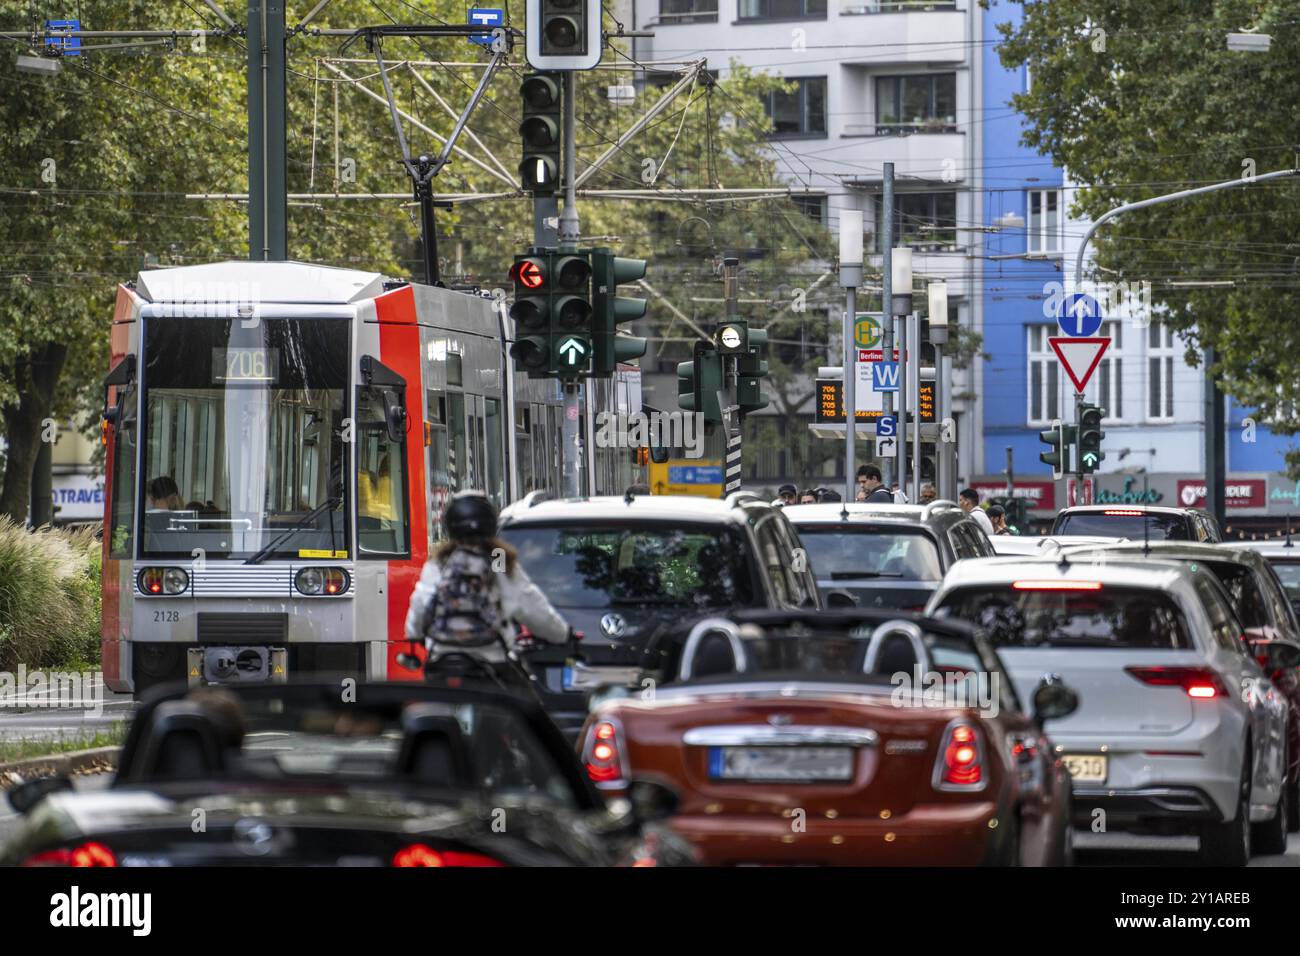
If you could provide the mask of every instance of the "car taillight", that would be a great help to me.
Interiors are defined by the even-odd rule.
[[[935,786],[942,790],[980,790],[986,785],[983,762],[983,745],[978,731],[970,725],[963,723],[953,723],[946,731],[940,750],[935,773]]]
[[[506,865],[495,859],[480,854],[446,850],[438,851],[421,842],[403,847],[393,857],[392,866],[401,868],[424,867],[502,867]]]
[[[583,753],[583,762],[590,779],[601,789],[611,789],[623,786],[625,778],[621,749],[621,736],[617,724],[608,718],[595,722],[588,731]]]
[[[154,595],[177,595],[183,593],[189,586],[189,574],[182,568],[173,568],[150,567],[142,570],[138,577],[138,587],[142,593]]]
[[[1141,510],[1129,509],[1107,509],[1103,511],[1103,515],[1114,516],[1141,516],[1145,513]]]
[[[39,852],[29,857],[23,862],[23,866],[36,867],[117,867],[116,857],[109,848],[100,843],[91,841],[70,849],[58,849]]]
[[[1227,694],[1227,689],[1218,675],[1208,668],[1196,667],[1156,666],[1149,667],[1129,666],[1124,669],[1139,681],[1154,686],[1173,686],[1182,687],[1189,697],[1200,699],[1211,699]]]
[[[345,593],[349,586],[349,577],[344,569],[331,567],[308,566],[298,571],[295,577],[295,587],[300,593],[310,596],[333,595]]]

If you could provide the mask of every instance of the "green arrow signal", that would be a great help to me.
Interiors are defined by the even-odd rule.
[[[567,339],[559,346],[558,351],[565,359],[566,363],[572,366],[579,364],[580,357],[586,354],[587,348],[585,344],[579,340],[571,337]]]
[[[1092,452],[1086,452],[1082,457],[1083,465],[1090,467],[1094,467],[1099,463],[1099,458],[1097,454]]]

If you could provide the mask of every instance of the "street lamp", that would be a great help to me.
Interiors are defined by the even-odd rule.
[[[912,309],[912,249],[908,247],[895,247],[892,251],[891,273],[892,315],[907,315]]]
[[[20,72],[45,76],[54,76],[58,74],[61,68],[60,59],[19,53],[17,57],[16,68]]]
[[[1244,32],[1227,34],[1227,50],[1238,52],[1268,52],[1271,44],[1271,36],[1267,34]]]
[[[935,280],[928,284],[928,307],[930,330],[930,342],[938,347],[946,344],[948,340],[948,299],[947,284],[945,280]]]
[[[857,374],[856,323],[856,293],[863,280],[863,212],[856,209],[841,209],[840,214],[839,246],[840,284],[846,291],[846,303],[843,325],[843,378],[842,393],[845,411],[845,457],[846,485],[844,497],[844,509],[847,514],[847,503],[854,501],[856,458],[856,384]]]
[[[906,490],[907,482],[908,408],[916,401],[910,394],[910,381],[908,375],[907,339],[909,325],[915,323],[915,315],[909,315],[912,311],[912,248],[905,246],[893,248],[891,254],[891,292],[890,313],[898,319],[898,333],[896,337],[898,360],[897,370],[898,404],[896,452],[896,474],[900,489]],[[919,469],[919,455],[913,465]],[[893,356],[885,355],[885,361]]]

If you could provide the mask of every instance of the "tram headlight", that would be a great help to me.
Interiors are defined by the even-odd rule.
[[[344,569],[331,567],[308,567],[300,570],[295,577],[295,587],[300,593],[310,596],[331,596],[345,593],[349,586],[349,577]]]
[[[184,569],[175,567],[164,568],[156,567],[142,569],[138,579],[140,592],[151,595],[168,596],[179,595],[187,590],[189,583],[188,573]]]

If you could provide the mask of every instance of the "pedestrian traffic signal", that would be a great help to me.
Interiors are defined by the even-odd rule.
[[[1079,406],[1079,422],[1078,426],[1079,444],[1079,471],[1083,474],[1094,473],[1105,456],[1100,447],[1105,434],[1101,427],[1102,422],[1107,410],[1099,405],[1082,402]]]
[[[536,69],[569,71],[592,69],[599,63],[602,55],[603,37],[601,27],[602,0],[530,0],[526,5],[526,60]]]
[[[703,415],[705,421],[711,423],[721,423],[722,415],[718,394],[723,386],[723,373],[722,358],[709,342],[698,342],[695,347],[693,361],[680,363],[677,367],[678,383],[678,403],[680,408]]]
[[[1071,471],[1070,464],[1071,448],[1077,437],[1077,426],[1066,424],[1057,419],[1051,428],[1039,432],[1040,440],[1050,446],[1050,450],[1040,453],[1040,461],[1051,466],[1054,479],[1059,479]]]
[[[619,325],[641,318],[647,313],[647,303],[644,299],[618,295],[618,286],[644,278],[647,270],[647,260],[614,256],[609,249],[589,249],[592,277],[592,312],[591,333],[594,349],[593,374],[599,376],[612,375],[620,362],[642,357],[647,350],[647,340],[642,337],[619,334]]]
[[[508,312],[516,331],[510,353],[520,367],[534,378],[576,378],[589,370],[593,349],[587,330],[591,316],[590,288],[591,266],[585,254],[561,254],[552,249],[533,249],[530,253],[516,257],[510,273],[514,288],[514,301]]]
[[[561,134],[562,112],[560,77],[543,73],[526,75],[521,83],[522,115],[519,131],[522,141],[522,160],[519,167],[522,189],[537,195],[553,195],[559,187],[559,173],[561,166]]]

